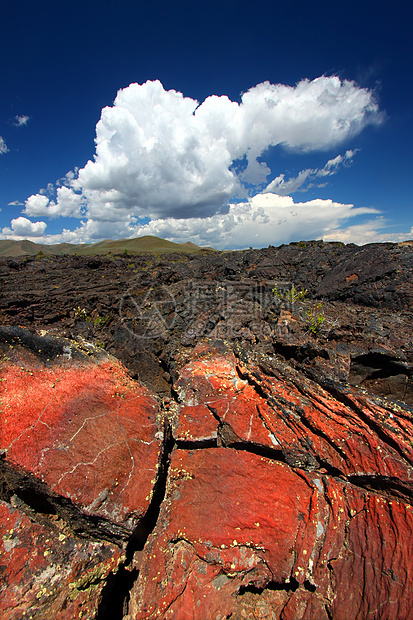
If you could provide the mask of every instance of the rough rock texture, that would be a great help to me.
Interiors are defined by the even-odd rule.
[[[2,531],[0,616],[8,619],[60,617],[65,618],[95,617],[102,602],[102,590],[124,559],[124,544],[144,521],[156,484],[163,446],[163,432],[157,404],[147,389],[130,379],[121,364],[98,350],[89,349],[89,356],[69,341],[37,336],[19,328],[1,327],[0,331],[2,356],[0,372],[1,432],[0,439],[1,503],[0,520]]]
[[[313,242],[258,251],[190,257],[16,259],[1,261],[0,334],[0,615],[6,619],[84,618],[101,620],[190,619],[407,619],[413,618],[413,409],[412,247],[387,244],[361,247]]]
[[[135,560],[139,575],[131,594],[129,618],[186,618],[189,608],[193,618],[357,618],[361,617],[408,618],[412,612],[411,589],[413,585],[413,515],[411,503],[413,492],[412,414],[397,406],[386,408],[332,384],[329,391],[272,359],[262,360],[241,363],[223,344],[210,342],[197,345],[174,387],[180,400],[170,413],[176,445],[172,453],[166,493],[157,524],[145,548]]]
[[[35,522],[32,515],[25,514],[16,500],[15,507],[0,500],[0,527],[2,543],[0,562],[1,588],[0,613],[2,620],[20,620],[24,618],[92,618],[96,616],[104,587],[110,574],[115,571],[123,559],[123,555],[117,546],[106,543],[80,540],[70,534],[63,523],[57,519],[43,519],[42,523]]]
[[[200,255],[171,255],[165,258],[150,255],[133,257],[87,257],[73,256],[0,258],[0,323],[47,330],[71,338],[97,342],[123,362],[131,374],[159,394],[168,395],[170,390],[170,350],[175,351],[177,342],[189,347],[205,336],[237,340],[291,359],[325,366],[326,349],[330,356],[329,372],[335,371],[337,379],[364,385],[377,394],[396,394],[398,398],[413,403],[413,388],[408,380],[412,367],[413,247],[401,244],[372,244],[361,247],[320,241],[286,245],[258,250]],[[276,282],[281,290],[293,286],[309,291],[303,303],[282,303],[271,294]],[[318,317],[317,305],[321,301],[325,321],[317,333],[318,345],[314,347],[314,337],[307,329],[311,321],[307,311]]]
[[[3,452],[2,467],[6,483],[13,489],[19,484],[29,496],[41,493],[61,514],[68,512],[75,522],[76,529],[82,529],[82,521],[90,517],[100,534],[109,539],[125,538],[132,532],[137,522],[147,511],[160,459],[162,440],[157,404],[146,388],[131,380],[117,361],[106,358],[98,360],[80,354],[68,344],[61,343],[61,353],[49,350],[48,338],[19,338],[18,331],[3,329],[9,342],[3,348],[5,353],[1,371],[2,387],[2,429],[0,448]],[[44,356],[55,353],[54,358]]]

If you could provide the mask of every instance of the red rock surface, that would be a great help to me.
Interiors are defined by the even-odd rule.
[[[166,500],[157,527],[151,537],[145,550],[145,561],[139,564],[141,572],[136,588],[132,593],[131,618],[152,618],[159,617],[176,618],[183,617],[187,609],[192,609],[196,618],[224,618],[233,611],[236,592],[251,583],[261,588],[271,581],[284,582],[288,580],[295,566],[294,555],[297,549],[302,547],[305,522],[299,528],[301,508],[308,507],[312,493],[310,487],[301,477],[295,476],[288,466],[246,452],[217,448],[192,451],[177,450],[172,457]]]
[[[11,352],[20,362],[3,360],[1,371],[2,432],[0,439],[0,448],[4,453],[3,465],[6,471],[6,480],[17,476],[17,472],[30,477],[34,484],[44,484],[53,504],[53,498],[66,498],[84,515],[99,520],[102,531],[107,530],[107,536],[125,537],[130,533],[147,511],[157,473],[162,443],[162,430],[160,426],[157,403],[146,388],[129,378],[121,364],[113,359],[104,358],[100,360],[89,358],[71,362],[63,357],[53,362],[36,359],[16,344]]]
[[[209,343],[201,343],[194,349],[192,359],[181,369],[179,379],[175,384],[174,388],[181,402],[177,415],[173,417],[174,438],[179,441],[200,441],[219,437],[220,442],[229,443],[248,441],[272,447],[280,445],[266,425],[266,420],[270,414],[270,410],[264,399],[260,399],[260,410],[257,409],[257,392],[247,381],[240,378],[235,357],[232,351],[225,348],[219,352],[213,350]]]
[[[278,356],[246,350],[222,341],[204,340],[192,347],[176,347],[171,396],[159,404],[147,389],[129,377],[119,363],[103,354],[87,356],[65,340],[53,350],[54,339],[30,339],[22,330],[3,346],[1,393],[2,454],[1,521],[2,525],[1,606],[7,620],[33,613],[33,618],[87,618],[99,620],[211,619],[346,620],[374,618],[410,620],[413,616],[413,487],[413,414],[407,405],[375,398],[360,390],[311,374],[310,369],[288,364]],[[70,345],[72,359],[56,353]],[[167,432],[161,433],[164,417]]]
[[[0,615],[3,620],[20,620],[24,618],[34,618],[38,619],[55,618],[71,620],[77,618],[92,618],[96,616],[107,577],[117,568],[122,559],[121,550],[112,544],[75,539],[59,522],[41,524],[32,521],[28,516],[0,500],[0,536],[2,540],[2,546],[0,558]]]
[[[413,609],[410,593],[413,586],[411,479],[412,415],[395,406],[392,412],[370,401],[365,397],[348,393],[333,395],[297,373],[266,360],[267,376],[260,365],[245,365],[221,345],[215,349],[211,342],[197,345],[174,387],[182,402],[170,412],[178,447],[173,451],[165,498],[156,526],[142,554],[136,554],[135,563],[140,573],[132,591],[128,620],[164,618],[182,619],[267,618],[294,620],[300,618],[411,618]],[[212,447],[211,441],[215,436],[219,447]]]
[[[225,445],[252,444],[269,448],[282,453],[289,464],[311,470],[321,468],[324,472],[333,470],[343,476],[366,476],[393,479],[406,486],[406,493],[413,494],[412,468],[413,464],[412,415],[399,404],[394,403],[386,408],[363,395],[342,387],[338,384],[330,384],[330,391],[271,357],[262,357],[259,363],[244,365],[229,349],[223,348],[215,352],[211,343],[201,343],[193,351],[193,357],[181,370],[175,389],[182,402],[173,419],[174,436],[178,440],[202,441],[206,438],[218,437]]]
[[[132,591],[129,619],[174,618],[195,618],[280,618],[292,620],[298,618],[366,618],[380,608],[380,618],[409,618],[411,613],[413,519],[412,506],[371,494],[328,477],[305,473],[278,462],[243,451],[219,448],[193,451],[177,451],[173,454],[166,498],[158,523],[145,548],[144,556],[136,559],[141,574]]]

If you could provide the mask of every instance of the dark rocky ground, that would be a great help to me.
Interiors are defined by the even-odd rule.
[[[175,620],[204,619],[339,620],[412,618],[413,444],[412,246],[379,243],[362,247],[335,243],[303,242],[279,248],[199,255],[76,257],[65,256],[0,259],[0,616],[5,619]]]
[[[201,337],[225,339],[237,347],[280,356],[311,373],[368,389],[372,393],[413,403],[412,369],[413,365],[412,324],[413,278],[413,248],[407,245],[373,244],[362,247],[337,243],[301,242],[275,248],[203,255],[172,254],[167,256],[78,257],[74,256],[4,258],[0,260],[0,323],[7,325],[13,324],[98,344],[122,360],[132,375],[160,395],[169,393],[178,356],[185,355]],[[292,285],[296,292],[308,291],[302,299],[289,299]],[[274,284],[282,294],[273,296]]]

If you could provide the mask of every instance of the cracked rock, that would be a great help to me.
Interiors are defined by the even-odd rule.
[[[129,377],[118,360],[100,354],[98,358],[78,355],[79,360],[68,360],[63,357],[46,362],[17,341],[11,349],[4,343],[5,354],[1,366],[2,433],[0,439],[3,456],[0,464],[6,485],[16,495],[29,504],[42,498],[60,515],[71,522],[72,528],[81,534],[86,533],[111,540],[124,540],[129,536],[148,509],[157,473],[162,447],[162,431],[157,402],[147,389]]]
[[[408,620],[412,617],[413,545],[412,279],[412,248],[385,243],[362,247],[310,242],[306,245],[189,257],[99,257],[0,260],[0,530],[0,616],[5,619],[114,620],[242,620],[361,620],[371,618]],[[278,281],[282,290],[307,288],[309,297],[293,305],[275,298],[271,290]],[[320,305],[325,320],[319,330],[309,331],[308,320]]]

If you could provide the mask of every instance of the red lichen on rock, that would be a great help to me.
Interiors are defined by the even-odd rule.
[[[24,364],[24,356],[19,365],[11,362],[3,362],[1,372],[1,448],[5,455],[4,462],[9,469],[21,471],[46,485],[51,495],[67,498],[85,514],[113,522],[126,532],[130,531],[147,510],[156,477],[162,444],[162,435],[156,401],[147,389],[129,377],[119,362],[111,359],[100,361],[90,360],[49,365],[38,363],[34,365]]]
[[[130,378],[119,363],[107,356],[50,362],[23,351],[2,363],[1,390],[1,464],[4,502],[0,504],[2,535],[3,608],[5,620],[15,620],[30,608],[35,617],[107,619],[110,615],[108,584],[121,583],[108,577],[122,562],[121,544],[129,543],[120,575],[135,581],[127,597],[118,601],[117,614],[125,620],[223,620],[229,617],[250,620],[343,620],[371,618],[408,620],[412,617],[413,565],[413,428],[411,411],[401,405],[371,398],[349,386],[315,379],[268,354],[246,354],[224,343],[209,340],[176,354],[175,381],[164,408],[166,431],[163,435],[157,402],[148,390]],[[70,529],[90,537],[89,541],[77,539]]]
[[[122,559],[121,551],[115,545],[76,539],[67,531],[61,528],[61,523],[35,523],[26,515],[0,500],[0,537],[2,541],[0,560],[0,615],[3,620],[20,620],[24,618],[59,618],[59,620],[72,620],[76,618],[92,618],[96,616],[106,579],[118,566]]]
[[[235,618],[269,618],[285,620],[343,618],[366,618],[377,612],[380,618],[409,618],[412,609],[409,592],[413,589],[411,479],[411,420],[407,411],[387,409],[362,395],[336,389],[335,395],[284,365],[258,365],[241,363],[228,349],[199,344],[184,364],[174,387],[181,401],[171,412],[173,431],[179,447],[172,452],[165,499],[156,525],[144,549],[134,557],[139,576],[131,593],[128,620],[183,619],[189,616],[194,620]],[[197,449],[185,449],[188,440],[198,442]],[[215,422],[217,448],[204,440],[214,437]]]

